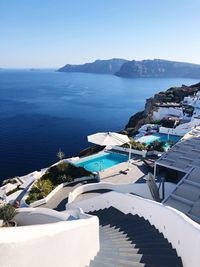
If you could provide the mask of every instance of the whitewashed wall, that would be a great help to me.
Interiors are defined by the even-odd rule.
[[[154,111],[153,114],[153,120],[160,120],[167,116],[174,115],[172,116],[182,117],[183,115],[183,113],[182,108],[178,108],[168,107],[170,108],[164,107],[159,107],[158,111]]]
[[[45,208],[22,208],[18,209],[18,212],[14,219],[17,223],[17,225],[22,226],[32,225],[39,224],[44,224],[53,223],[61,221],[66,221],[70,216],[70,214],[65,214],[51,209]]]
[[[175,129],[171,128],[161,127],[159,129],[159,133],[165,134],[176,135],[181,137],[185,135],[185,134],[191,130],[192,129],[188,129],[174,128]]]
[[[74,207],[73,206],[73,202],[77,197],[83,193],[95,190],[105,189],[123,193],[133,193],[140,196],[148,199],[152,199],[152,197],[149,189],[146,183],[123,184],[118,184],[108,183],[100,182],[102,183],[95,183],[83,185],[78,187],[71,192],[70,193],[68,199],[68,203],[66,204],[66,208]],[[165,185],[165,197],[167,197],[173,191],[176,186],[172,183],[166,182]],[[76,208],[77,204],[75,204]]]
[[[99,249],[99,232],[98,219],[97,217],[87,216],[87,218],[71,221],[65,221],[42,225],[26,226],[0,229],[0,266],[3,267],[46,267],[83,267],[87,266],[97,253]]]

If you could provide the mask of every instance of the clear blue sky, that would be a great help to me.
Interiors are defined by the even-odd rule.
[[[97,59],[106,59],[116,57],[131,59],[148,59],[158,58],[181,61],[200,63],[200,0],[0,0],[0,67],[12,68],[37,67],[59,67],[67,63],[78,63],[89,62]]]

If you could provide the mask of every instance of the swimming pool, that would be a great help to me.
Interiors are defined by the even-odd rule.
[[[171,141],[175,143],[177,143],[181,138],[181,137],[173,135],[169,135],[169,136],[166,134],[155,133],[155,134],[144,136],[138,139],[137,141],[139,141],[141,143],[146,143],[144,144],[149,145],[153,142],[157,140],[158,141],[166,143],[164,144],[164,148],[167,149],[169,148],[169,141]]]
[[[104,152],[88,158],[86,158],[75,163],[74,164],[79,167],[83,167],[89,171],[94,172],[99,172],[99,171],[107,169],[120,163],[128,161],[128,156],[126,155],[121,154],[117,153]]]

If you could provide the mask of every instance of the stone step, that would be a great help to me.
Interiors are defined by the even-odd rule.
[[[107,257],[103,256],[97,255],[94,261],[94,263],[97,262],[101,262],[107,264],[115,264],[115,266],[135,266],[137,264],[143,264],[143,266],[149,266],[170,267],[182,267],[182,264],[178,257],[167,257],[163,256],[163,257],[160,256],[156,257],[146,256],[136,255],[132,257],[114,257],[116,258],[105,256]],[[95,266],[97,265],[92,265]]]
[[[152,229],[157,230],[155,227],[156,226],[151,225],[148,221],[140,223],[138,222],[139,223],[134,223],[131,221],[126,221],[122,223],[120,222],[115,221],[117,222],[111,223],[113,222],[109,222],[106,224],[102,225],[100,221],[100,228],[102,228],[106,230],[119,228],[120,227],[128,226],[132,226],[133,229],[137,229],[138,227],[138,229],[147,227],[151,227]]]
[[[125,242],[126,243],[118,244],[118,248],[124,248],[132,246],[130,247],[135,248],[161,248],[172,249],[172,248],[171,244],[164,242],[157,242],[155,243],[151,242],[137,243],[137,244]],[[105,245],[107,244],[103,245],[105,247],[110,248],[110,245]],[[114,245],[113,242],[112,245]]]
[[[111,248],[106,247],[102,247],[101,251],[106,252],[114,251],[118,253],[124,253],[141,254],[149,254],[147,255],[158,254],[158,255],[160,254],[177,256],[177,254],[176,250],[172,250],[171,248],[155,247],[150,247],[138,248],[130,246],[126,246],[128,247],[114,247],[114,249],[110,247]]]
[[[116,263],[108,262],[104,262],[103,259],[99,259],[99,260],[94,261],[96,262],[91,262],[90,267],[170,267],[168,266],[162,266],[152,265],[148,265],[141,263],[127,262],[117,263],[117,266]]]
[[[138,263],[127,261],[121,260],[120,263],[118,263],[106,262],[105,263],[103,259],[99,259],[94,262],[91,262],[90,267],[170,267],[166,265],[158,265],[150,264]]]
[[[117,218],[112,218],[112,216],[109,217],[106,215],[99,217],[100,224],[104,225],[109,224],[112,226],[113,224],[113,226],[117,224],[118,225],[123,225],[129,223],[131,223],[133,225],[140,225],[149,224],[149,222],[143,219],[144,220],[136,219],[138,220],[131,218],[131,215],[126,215],[125,218],[121,219]]]
[[[177,255],[176,250],[173,249],[172,246],[164,236],[153,226],[146,220],[138,215],[124,214],[112,207],[91,213],[99,217],[100,225],[100,250],[95,259],[91,262],[90,267],[132,267],[181,267],[182,265],[181,259]]]
[[[179,258],[177,257],[162,256],[158,256],[154,257],[150,255],[145,255],[147,256],[142,255],[124,256],[126,257],[120,256],[115,256],[115,258],[112,257],[112,254],[110,257],[106,255],[100,255],[100,254],[96,256],[96,260],[98,261],[102,261],[101,260],[106,263],[115,263],[116,265],[124,263],[138,263],[159,265],[164,265],[164,264],[169,267],[178,267],[182,266],[182,264]]]
[[[143,232],[150,231],[156,233],[154,232],[158,232],[158,230],[154,227],[153,227],[150,225],[134,227],[131,226],[133,225],[125,225],[121,226],[121,229],[119,228],[107,226],[105,227],[100,226],[100,230],[101,230],[106,233],[112,233],[110,234],[118,232],[121,233],[125,233],[124,228],[127,227],[131,227],[131,231],[134,233],[141,232],[139,231]]]

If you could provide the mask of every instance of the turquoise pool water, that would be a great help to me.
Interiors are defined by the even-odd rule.
[[[88,170],[92,172],[96,172],[107,169],[120,163],[128,161],[128,156],[122,154],[114,153],[107,153],[103,154],[97,155],[91,158],[79,161],[80,162],[75,163],[76,166],[83,167]]]
[[[157,133],[155,134],[144,136],[142,137],[137,140],[138,141],[142,143],[146,143],[144,144],[148,145],[157,140],[158,141],[163,142],[165,143],[164,148],[167,149],[169,148],[169,144],[168,141],[174,141],[172,142],[177,143],[181,138],[181,137],[173,135],[169,135],[169,138],[167,134],[161,134]]]

